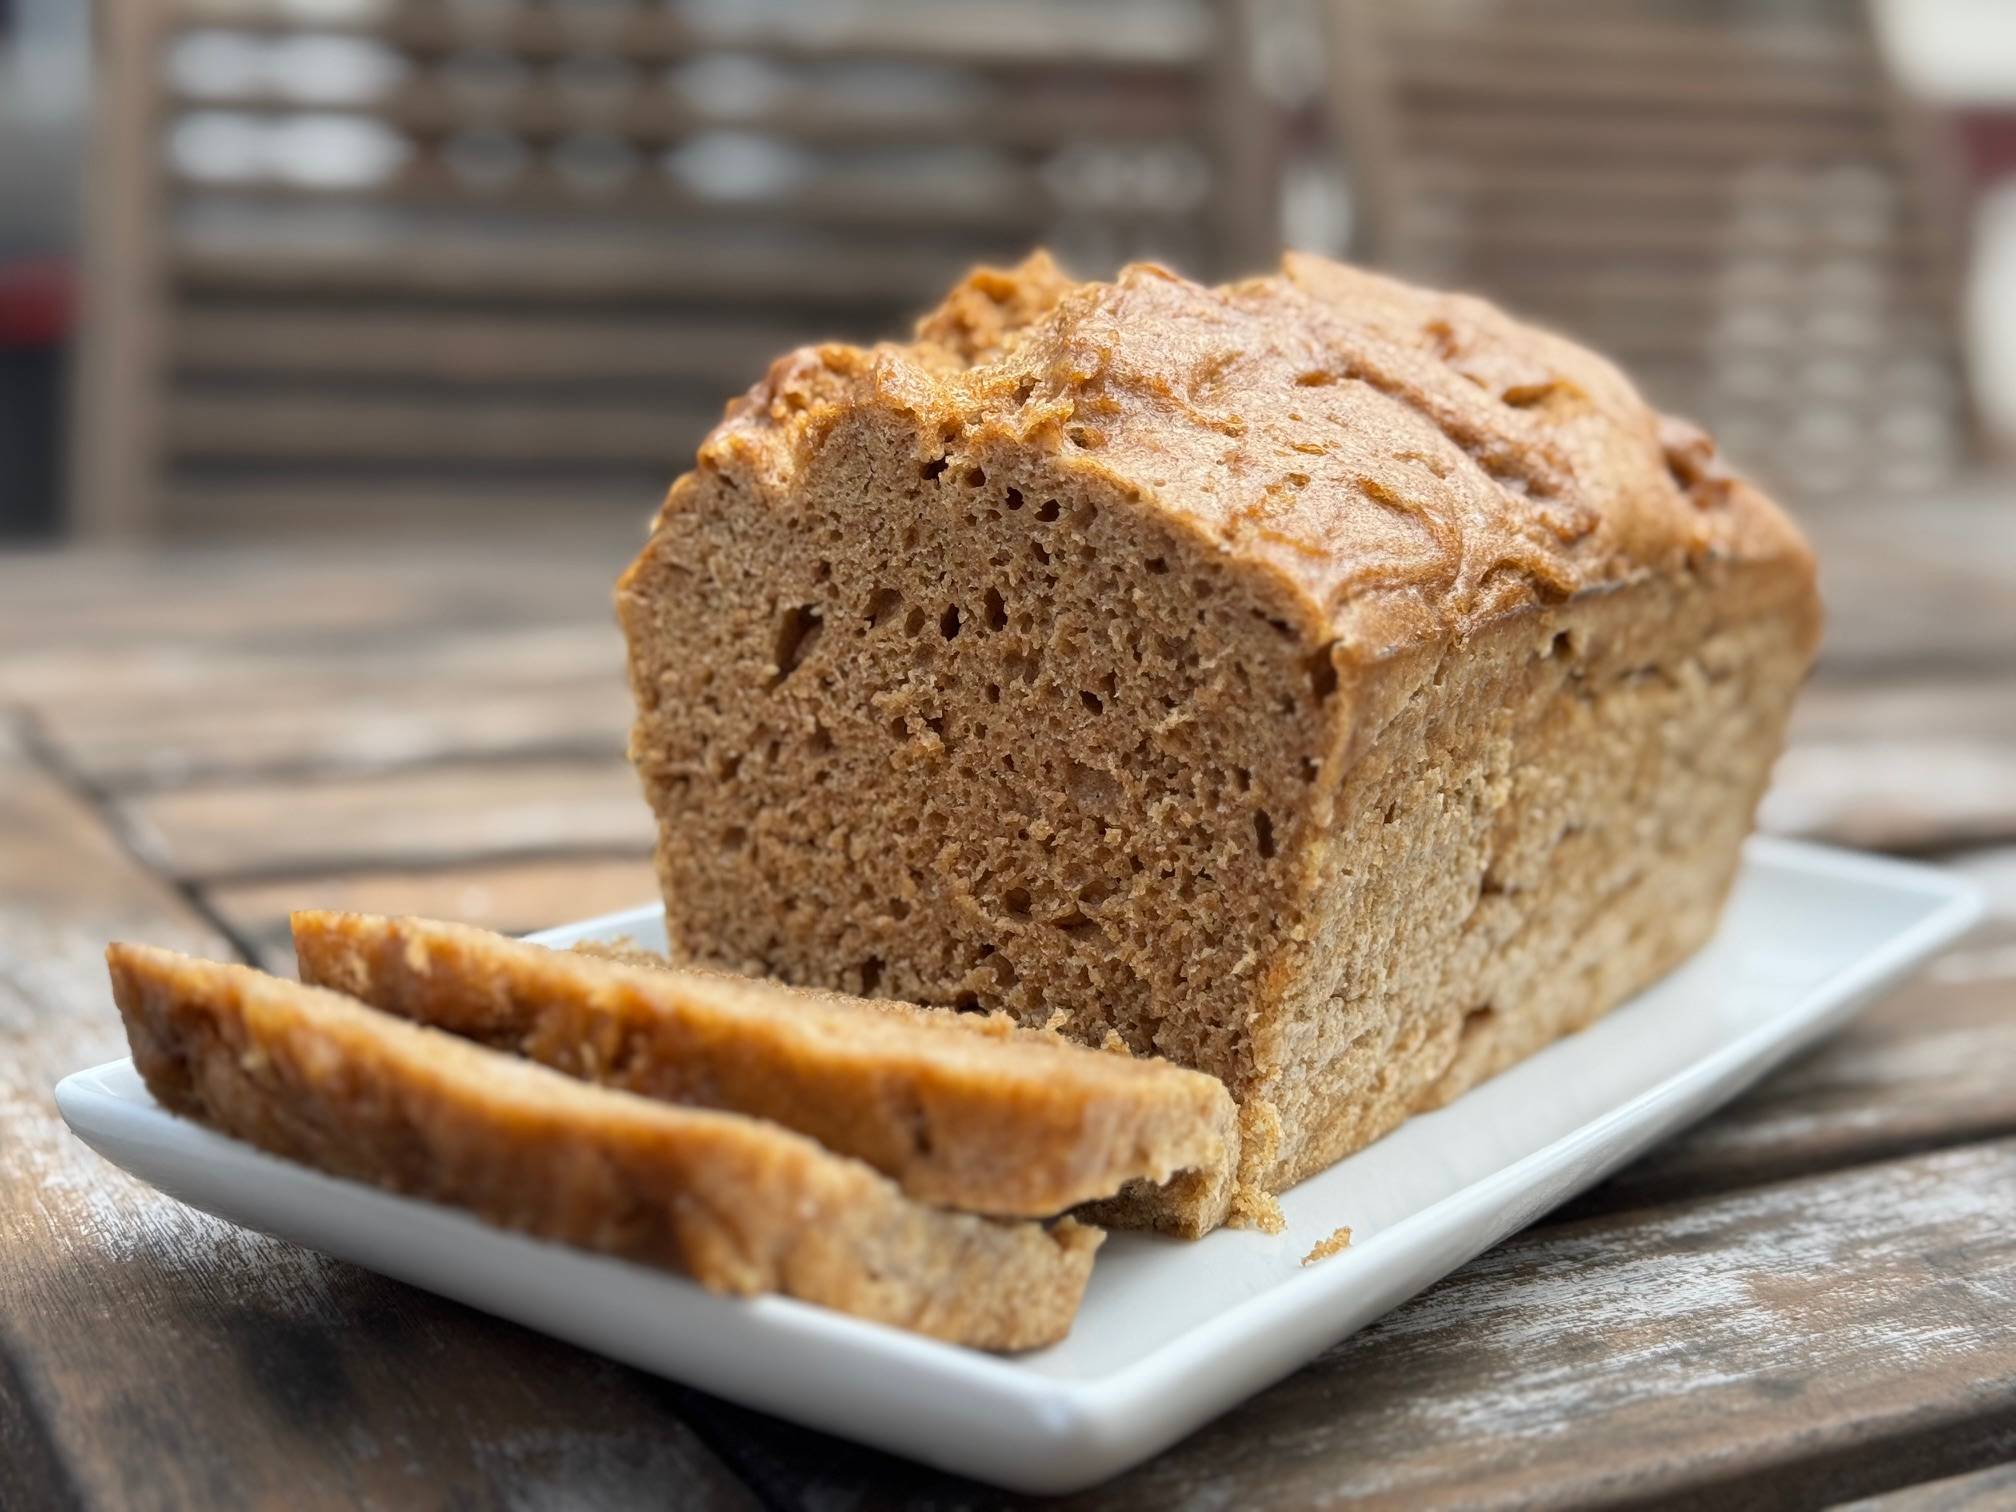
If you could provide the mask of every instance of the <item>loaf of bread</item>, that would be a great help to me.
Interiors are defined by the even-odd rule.
[[[876,1168],[919,1202],[1001,1216],[1044,1217],[1120,1193],[1131,1183],[1177,1183],[1160,1204],[1161,1227],[1196,1235],[1222,1222],[1233,1185],[1237,1138],[1234,1107],[1221,1082],[1165,1062],[1104,1053],[1012,1021],[806,992],[728,977],[649,966],[639,953],[620,960],[545,948],[463,925],[420,919],[303,910],[292,917],[301,980],[603,1085],[668,1101],[769,1119]]]
[[[638,712],[630,749],[657,817],[668,935],[679,955],[797,982],[1009,1014],[1212,1072],[1241,1103],[1246,1184],[1277,1191],[1584,1024],[1676,964],[1711,932],[1818,633],[1813,561],[1797,530],[1692,428],[1659,416],[1606,361],[1470,298],[1428,292],[1312,257],[1290,256],[1276,275],[1211,289],[1144,265],[1109,283],[1071,283],[1040,255],[1013,272],[976,272],[903,345],[811,347],[782,357],[707,439],[618,590]]]
[[[1048,1226],[941,1212],[916,1204],[871,1168],[766,1121],[685,1108],[598,1087],[437,1031],[401,1021],[334,993],[145,946],[115,944],[107,951],[112,983],[139,1071],[161,1105],[271,1152],[334,1174],[463,1208],[499,1226],[684,1272],[712,1290],[740,1294],[775,1292],[974,1347],[1012,1351],[1053,1343],[1070,1329],[1102,1234],[1068,1218]]]

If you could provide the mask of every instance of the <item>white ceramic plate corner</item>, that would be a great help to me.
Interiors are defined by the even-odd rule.
[[[128,1060],[76,1073],[56,1089],[64,1119],[98,1153],[173,1196],[225,1219],[302,1243],[744,1404],[1019,1491],[1060,1492],[1088,1486],[1148,1457],[1315,1355],[1722,1102],[1830,1028],[1976,919],[1980,902],[1964,881],[1924,867],[1762,837],[1754,840],[1720,930],[1704,951],[1630,1004],[1286,1194],[1283,1234],[1222,1231],[1192,1245],[1116,1233],[1100,1257],[1078,1323],[1064,1344],[1021,1358],[988,1357],[781,1298],[723,1299],[675,1276],[497,1231],[454,1211],[320,1175],[166,1114],[152,1100]],[[534,935],[550,945],[625,934],[647,946],[663,942],[657,908],[648,906]],[[1301,1257],[1342,1224],[1355,1231],[1349,1249],[1306,1269]]]

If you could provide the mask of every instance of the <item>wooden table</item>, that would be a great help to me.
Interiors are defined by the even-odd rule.
[[[56,1122],[49,1088],[63,1073],[123,1054],[99,954],[117,936],[281,964],[286,910],[308,902],[459,916],[516,931],[649,898],[646,815],[620,754],[626,711],[607,597],[637,522],[490,543],[0,559],[0,1506],[842,1507],[996,1505],[993,1492],[735,1408],[362,1271],[186,1211],[95,1159]],[[1888,1493],[1881,1506],[1983,1507],[2016,1503],[2016,511],[1985,494],[1891,516],[1837,515],[1818,522],[1834,615],[1830,644],[1766,815],[1772,826],[1947,860],[1990,888],[1993,920],[1831,1041],[1707,1122],[1137,1471],[1079,1499],[1088,1506],[1249,1508],[1352,1501],[1412,1506],[1644,1501],[1786,1505]]]

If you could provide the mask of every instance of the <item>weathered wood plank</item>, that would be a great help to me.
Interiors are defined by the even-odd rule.
[[[179,573],[159,560],[82,551],[56,552],[0,555],[0,625],[6,632],[10,664],[23,653],[49,647],[156,637],[172,640],[274,631],[297,635],[345,632],[376,624],[409,623],[421,617],[427,602],[425,584],[395,570],[374,574],[354,570],[319,573],[277,563],[263,553],[240,556],[230,572],[214,557],[195,558]]]
[[[790,234],[825,229],[925,243],[984,238],[1009,246],[1039,239],[1063,206],[1042,173],[1004,154],[979,153],[963,174],[925,182],[912,177],[828,172],[771,193],[727,196],[690,190],[676,177],[646,174],[596,188],[592,210],[617,221],[626,232],[657,230],[687,234],[702,227],[730,234],[768,227]],[[568,217],[583,210],[583,186],[562,167],[535,158],[503,185],[473,183],[441,156],[415,157],[384,180],[348,185],[311,185],[278,176],[232,185],[170,169],[179,191],[223,206],[356,204],[411,207],[420,213],[491,210],[500,215]],[[1126,206],[1130,217],[1188,219],[1189,205],[1165,200],[1165,206]]]
[[[119,1174],[61,1129],[49,1089],[62,1074],[124,1053],[101,962],[107,938],[131,937],[217,954],[223,943],[174,891],[133,864],[90,810],[25,760],[3,724],[0,728],[0,1163],[0,1505],[162,1506],[641,1505],[672,1497],[706,1508],[754,1504],[680,1418],[667,1387],[597,1358],[331,1260],[206,1218]]]
[[[1790,1064],[1705,1122],[1662,1145],[1556,1215],[1557,1221],[1644,1207],[1972,1142],[2016,1135],[2016,1012],[2016,919],[2009,918],[1966,939],[1815,1049]]]
[[[643,316],[559,317],[512,313],[366,309],[331,312],[308,302],[294,308],[198,308],[179,311],[171,329],[170,352],[185,370],[376,378],[394,376],[481,383],[506,375],[515,380],[698,380],[725,388],[721,375],[735,372],[752,382],[777,355],[805,341],[810,333],[800,328]]]
[[[1631,60],[1628,48],[1602,53],[1594,68],[1589,57],[1543,47],[1527,49],[1517,68],[1504,67],[1497,52],[1457,50],[1431,42],[1407,59],[1408,88],[1478,104],[1526,106],[1541,92],[1555,96],[1563,108],[1593,110],[1608,106],[1649,112],[1711,108],[1720,116],[1770,120],[1782,111],[1866,122],[1875,112],[1865,59],[1841,59],[1846,66],[1817,69],[1787,69],[1781,56],[1764,59],[1745,41],[1704,28],[1671,39],[1677,46],[1695,45],[1699,68],[1676,67],[1670,53]],[[1516,47],[1524,26],[1498,33],[1502,43]]]
[[[179,535],[198,542],[232,541],[252,533],[299,543],[367,539],[404,541],[419,528],[447,541],[461,541],[501,530],[514,535],[548,532],[550,551],[562,563],[581,550],[576,527],[599,535],[613,529],[620,544],[597,569],[603,581],[584,583],[571,599],[571,608],[602,602],[616,570],[633,556],[673,474],[660,465],[528,467],[470,465],[447,473],[389,462],[372,468],[304,469],[284,461],[239,463],[220,471],[174,471],[163,488],[163,511]]]
[[[1823,676],[1910,677],[1932,672],[1948,679],[1964,671],[2008,674],[2010,646],[2016,645],[2016,511],[2009,508],[2007,478],[1991,475],[1932,495],[1914,498],[1905,517],[1891,497],[1806,511],[1801,516],[1821,564],[1821,597],[1830,610],[1820,661]]]
[[[387,257],[369,249],[272,247],[189,242],[169,249],[168,264],[182,287],[240,297],[254,293],[312,294],[325,300],[351,295],[412,297],[444,302],[519,299],[565,305],[605,305],[618,300],[761,303],[771,313],[779,306],[851,312],[868,303],[903,309],[918,305],[920,292],[940,290],[963,272],[971,257],[946,250],[849,246],[836,248],[814,287],[805,283],[803,254],[796,250],[698,254],[660,238],[654,243],[629,239],[590,246],[505,242],[443,235]]]
[[[2016,1452],[2016,1141],[2005,1140],[1644,1213],[1528,1231],[1147,1465],[1064,1505],[1077,1507],[1578,1506],[1636,1503],[1727,1508],[1807,1505],[1973,1469]],[[772,1504],[810,1508],[849,1503],[858,1487],[874,1486],[876,1506],[922,1508],[1005,1504],[974,1485],[699,1398],[695,1421]]]
[[[242,545],[150,555],[77,550],[0,554],[0,642],[8,650],[0,687],[12,685],[24,656],[81,647],[178,645],[294,651],[323,643],[464,627],[531,628],[569,622],[607,624],[614,580],[644,539],[653,497],[640,497],[630,518],[583,515],[540,529],[538,517],[519,513],[509,519],[516,541],[501,549],[481,532],[465,531],[437,539],[403,540],[397,549],[344,536],[358,486],[353,480],[346,493],[304,482],[299,486],[325,511],[330,537],[311,550]]]
[[[1457,8],[1443,13],[1389,0],[1380,0],[1380,14],[1398,44],[1435,50],[1439,58],[1447,54],[1450,24],[1459,25],[1472,45],[1488,45],[1524,62],[1547,60],[1587,83],[1586,70],[1607,69],[1627,74],[1709,72],[1752,65],[1791,75],[1868,70],[1872,58],[1867,44],[1835,27],[1804,24],[1800,19],[1763,19],[1738,26],[1706,23],[1700,18],[1657,19],[1604,5],[1495,7],[1479,13]]]
[[[727,111],[674,93],[638,90],[601,97],[586,96],[538,79],[502,98],[475,99],[423,73],[370,100],[317,102],[317,109],[381,119],[414,137],[432,141],[475,126],[507,130],[522,138],[543,142],[581,131],[607,132],[638,143],[675,144],[697,133],[722,126],[823,145],[910,145],[928,141],[1054,147],[1085,141],[1185,136],[1197,129],[1186,79],[1143,77],[1113,95],[1070,89],[1070,81],[1052,75],[1024,81],[1014,90],[971,88],[951,97],[864,98],[857,92],[819,87],[816,75],[776,98],[746,96]],[[297,113],[298,98],[268,90],[172,91],[178,107]]]
[[[780,58],[857,58],[953,64],[995,70],[1083,68],[1156,71],[1188,66],[1207,48],[1207,37],[1178,11],[1159,24],[1115,26],[1100,16],[1058,3],[966,6],[948,14],[921,7],[838,16],[812,28],[792,19],[742,18],[729,29],[670,13],[623,8],[603,12],[565,11],[516,3],[494,6],[478,17],[437,5],[404,6],[385,14],[334,11],[316,18],[318,28],[362,32],[419,54],[449,53],[478,45],[542,59],[585,51],[617,55],[636,62],[663,62],[727,46]],[[201,0],[183,7],[190,18],[233,27],[294,31],[301,19],[267,0]]]
[[[44,719],[44,729],[78,771],[95,783],[110,788],[157,787],[241,775],[321,775],[386,771],[447,760],[490,757],[599,759],[621,757],[632,710],[628,692],[613,667],[605,677],[514,689],[429,680],[388,684],[382,691],[345,694],[318,687],[275,699],[211,704],[200,700],[150,701],[139,709],[102,705],[55,713]]]
[[[574,680],[605,682],[622,675],[623,645],[612,623],[559,623],[430,631],[371,626],[345,637],[253,633],[210,644],[162,642],[145,638],[27,650],[0,663],[0,699],[37,712],[52,722],[126,711],[136,724],[173,703],[189,708],[273,705],[308,707],[322,701],[379,697],[401,688],[542,689]]]
[[[1865,683],[1822,680],[1802,693],[1760,820],[1766,829],[1877,849],[1924,851],[2016,836],[2016,677],[1984,675]]]
[[[1591,160],[1611,166],[1627,161],[1731,164],[1751,160],[1768,151],[1781,161],[1806,164],[1850,159],[1883,163],[1894,159],[1897,148],[1878,120],[1868,119],[1763,119],[1641,115],[1618,111],[1605,115],[1516,115],[1507,110],[1467,100],[1437,100],[1435,110],[1423,110],[1413,124],[1412,150],[1425,156],[1443,151],[1470,160],[1529,160],[1540,155]]]
[[[367,871],[304,876],[277,882],[213,886],[203,891],[205,901],[257,955],[266,968],[291,975],[295,966],[287,917],[296,908],[317,907],[451,919],[516,935],[653,901],[657,896],[656,880],[649,860],[561,858],[408,871]]]
[[[501,403],[480,398],[392,399],[333,392],[316,395],[256,391],[230,394],[177,393],[163,406],[163,446],[175,456],[420,461],[467,459],[504,462],[631,462],[663,468],[669,476],[691,457],[697,442],[719,418],[719,403],[695,401],[682,408],[660,403]]]
[[[1808,230],[1806,226],[1769,223],[1747,226],[1679,214],[1664,220],[1626,210],[1613,219],[1584,215],[1572,220],[1539,208],[1493,213],[1472,203],[1453,207],[1428,204],[1411,206],[1400,229],[1416,247],[1445,243],[1459,256],[1512,262],[1555,255],[1580,258],[1731,258],[1766,255],[1923,257],[1939,242],[1928,227],[1906,230],[1883,225]]]
[[[621,760],[577,762],[465,763],[376,776],[246,784],[218,789],[194,788],[130,796],[119,805],[145,855],[172,875],[213,880],[379,866],[437,864],[538,854],[628,856],[648,855],[654,830],[632,769]]]

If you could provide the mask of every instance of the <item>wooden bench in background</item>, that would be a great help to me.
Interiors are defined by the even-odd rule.
[[[80,524],[96,534],[257,528],[372,499],[381,515],[471,505],[569,511],[608,500],[645,508],[713,420],[777,352],[810,338],[894,333],[974,261],[1011,259],[1042,242],[1089,270],[1152,254],[1205,274],[1261,264],[1278,243],[1276,114],[1254,90],[1241,4],[1140,0],[1094,9],[1058,0],[868,0],[850,7],[438,0],[123,0],[100,7],[103,65],[88,264],[91,290],[77,444]]]

